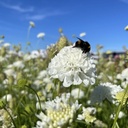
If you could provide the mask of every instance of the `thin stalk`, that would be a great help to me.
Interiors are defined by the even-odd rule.
[[[36,95],[39,102],[40,108],[41,111],[41,103],[40,99],[38,95],[34,89],[28,86],[25,87],[27,87],[33,91]]]
[[[6,110],[10,117],[15,128],[17,128],[14,120],[12,116],[6,107],[3,108]]]
[[[71,104],[71,97],[72,85],[70,87],[70,91],[69,89],[70,93],[70,97],[69,101]]]
[[[57,88],[57,95],[58,97],[60,93],[60,89],[61,83],[62,82],[58,81]]]
[[[80,95],[80,89],[79,87],[78,96],[77,101],[79,99]]]

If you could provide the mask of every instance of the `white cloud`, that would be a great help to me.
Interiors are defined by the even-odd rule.
[[[127,4],[128,4],[128,0],[119,0],[121,1]]]
[[[27,16],[26,15],[26,19],[31,20],[41,20],[45,18],[46,16],[47,15],[36,14],[38,15],[33,15],[29,16],[31,15]]]
[[[19,5],[15,5],[7,4],[0,2],[1,5],[6,8],[14,10],[20,12],[24,13],[27,12],[33,12],[35,10],[33,9],[35,8],[31,7],[24,8]]]
[[[0,2],[0,5],[8,9],[10,9],[21,13],[25,13],[24,14],[23,18],[22,16],[19,18],[30,20],[35,20],[33,21],[37,20],[41,20],[48,17],[60,15],[67,13],[68,12],[63,12],[56,10],[50,11],[50,12],[47,10],[44,11],[44,10],[37,8],[36,10],[36,7],[30,6],[26,7],[22,6],[19,4],[13,4],[2,2]]]
[[[27,14],[26,19],[31,20],[41,20],[47,17],[60,15],[63,14],[64,14],[64,13],[56,11],[51,12],[42,14],[28,15]]]

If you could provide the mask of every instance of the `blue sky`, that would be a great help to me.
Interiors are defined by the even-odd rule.
[[[49,45],[56,42],[59,39],[60,35],[58,31],[59,28],[62,28],[65,36],[72,42],[74,42],[77,40],[71,36],[75,34],[78,38],[81,32],[86,32],[86,36],[82,37],[82,39],[87,41],[91,44],[92,48],[92,52],[96,52],[96,45],[99,44],[104,46],[104,51],[108,50],[123,51],[122,46],[128,46],[128,32],[123,29],[128,23],[128,0],[53,0],[0,0],[0,35],[5,35],[5,42],[8,42],[12,44],[16,44],[21,43],[24,48],[27,41],[30,41],[33,49],[41,48],[44,49]],[[36,27],[31,29],[30,33],[29,40],[27,38],[27,34],[30,20],[35,23]],[[37,39],[37,33],[43,32],[46,34],[44,40]]]

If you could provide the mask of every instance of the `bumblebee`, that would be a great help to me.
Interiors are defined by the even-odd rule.
[[[74,46],[72,47],[75,47],[79,48],[84,52],[82,53],[86,53],[89,52],[91,48],[90,44],[86,41],[84,41],[81,39],[77,37],[79,40],[77,41],[76,42]]]

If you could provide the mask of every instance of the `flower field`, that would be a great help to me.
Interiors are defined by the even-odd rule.
[[[128,59],[128,53],[127,48],[124,52],[124,54],[120,55],[112,56],[109,52],[107,58],[103,57],[102,53],[100,51],[102,47],[98,46],[97,49],[97,59],[90,53],[83,53],[81,49],[76,47],[72,47],[72,43],[64,36],[62,34],[58,41],[54,45],[50,45],[46,50],[36,50],[29,52],[23,52],[21,45],[14,46],[1,40],[0,49],[0,128],[128,128]],[[44,36],[44,33],[37,36],[40,37]]]

